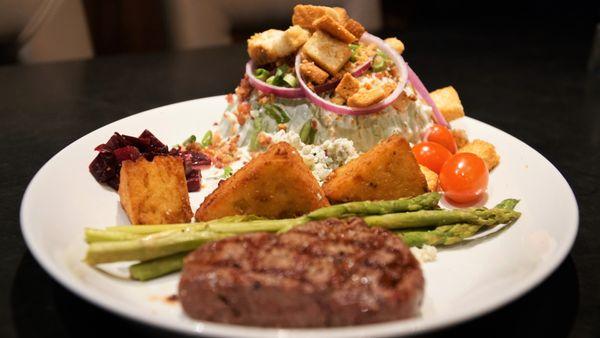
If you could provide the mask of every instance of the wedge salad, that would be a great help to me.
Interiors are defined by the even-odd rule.
[[[475,236],[502,224],[513,224],[520,216],[517,199],[506,197],[494,207],[474,207],[486,194],[490,173],[501,161],[493,145],[483,140],[469,141],[467,133],[452,127],[450,122],[465,115],[457,91],[451,86],[430,92],[402,57],[405,46],[397,37],[382,39],[369,33],[342,8],[306,5],[296,5],[290,27],[285,30],[269,29],[249,37],[246,70],[234,93],[226,95],[226,108],[220,121],[198,135],[182,135],[182,142],[170,149],[147,129],[138,138],[117,133],[95,149],[99,153],[88,168],[96,180],[117,190],[122,207],[132,224],[85,229],[85,239],[88,245],[85,261],[95,267],[118,262],[126,263],[132,279],[145,281],[183,270],[178,292],[184,312],[194,319],[255,326],[306,327],[357,325],[407,318],[418,315],[425,285],[420,263],[435,261],[437,248],[477,240]],[[189,193],[204,189],[207,180],[219,181],[198,206],[190,205]],[[442,197],[460,207],[445,210],[438,205]]]

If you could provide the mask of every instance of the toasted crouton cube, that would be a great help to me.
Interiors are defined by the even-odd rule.
[[[248,41],[248,46],[247,50],[250,57],[256,65],[261,65],[272,62],[292,54],[296,52],[309,38],[309,32],[298,26],[292,26],[285,31],[270,29],[261,33],[254,34]]]
[[[299,216],[318,208],[329,205],[324,193],[310,170],[304,163],[302,158],[294,148],[285,142],[280,142],[270,146],[266,152],[258,155],[227,180],[221,181],[217,189],[207,196],[196,212],[196,220],[205,221],[235,215],[253,215],[271,218],[285,218]]]
[[[485,141],[478,139],[474,140],[458,150],[458,152],[463,153],[467,152],[472,153],[482,158],[490,172],[493,169],[499,164],[500,158],[495,149],[493,145]]]
[[[351,56],[352,52],[347,44],[332,37],[326,33],[321,31],[316,31],[304,45],[303,48],[304,53],[315,62],[318,66],[322,68],[332,75],[334,75],[341,69]]]
[[[399,135],[392,135],[371,149],[330,174],[323,186],[325,194],[331,203],[340,203],[352,201],[375,200],[387,200],[418,195],[427,192],[427,182],[406,140]]]
[[[300,66],[300,71],[303,77],[307,79],[311,82],[318,85],[322,84],[326,81],[329,76],[329,74],[317,66],[312,62],[303,61]]]
[[[360,82],[353,76],[349,73],[345,73],[341,80],[335,89],[335,93],[344,98],[347,99],[358,91],[360,87]]]
[[[438,176],[435,172],[424,166],[419,164],[419,167],[425,178],[427,183],[428,190],[432,192],[437,191],[438,185]]]
[[[465,115],[464,110],[457,92],[452,86],[449,86],[436,90],[430,93],[431,97],[442,114],[447,121],[451,121],[461,117]]]
[[[348,98],[347,102],[348,106],[353,107],[367,107],[376,103],[384,99],[385,97],[385,92],[383,88],[379,87],[377,87],[370,89],[362,89],[357,92]]]
[[[345,22],[344,27],[358,39],[361,37],[366,30],[365,29],[360,23],[353,19],[349,19]]]
[[[458,149],[462,148],[463,147],[468,143],[469,143],[468,137],[465,131],[461,129],[451,129],[451,132],[454,139],[456,143]]]
[[[405,48],[403,42],[398,39],[394,37],[390,37],[392,38],[387,38],[384,40],[386,44],[393,48],[395,50],[400,54],[402,54]]]
[[[341,41],[348,43],[354,42],[358,39],[341,24],[330,16],[324,15],[312,24],[318,29],[328,33],[333,37]]]
[[[318,19],[326,15],[331,17],[337,21],[343,24],[349,19],[349,17],[345,9],[338,7],[331,8],[331,7],[308,5],[295,5],[292,20],[293,25],[297,25],[310,30],[315,30],[314,22]]]
[[[121,204],[132,224],[165,224],[190,222],[192,215],[182,159],[174,156],[155,156],[152,162],[141,157],[134,162],[130,160],[124,161],[120,172],[119,195]]]

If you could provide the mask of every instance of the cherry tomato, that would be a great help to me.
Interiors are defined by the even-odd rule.
[[[447,149],[438,143],[430,142],[425,141],[417,144],[412,149],[418,163],[428,168],[437,173],[439,173],[442,166],[452,155]]]
[[[451,200],[461,203],[465,203],[474,201],[480,198],[487,188],[489,175],[488,170],[483,160],[475,154],[469,153],[457,153],[444,163],[439,174],[439,180],[441,188],[445,192],[445,196]]]
[[[428,130],[427,141],[434,142],[440,144],[450,151],[453,155],[457,151],[457,147],[456,142],[452,134],[449,129],[441,125],[435,124]]]

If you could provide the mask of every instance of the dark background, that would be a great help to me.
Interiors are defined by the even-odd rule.
[[[491,314],[427,336],[436,337],[600,337],[600,236],[598,198],[600,182],[600,78],[598,55],[599,37],[595,35],[599,4],[592,2],[557,2],[537,1],[524,4],[450,1],[384,1],[384,35],[398,35],[406,45],[405,57],[430,89],[452,84],[459,92],[468,115],[503,129],[535,148],[556,165],[574,190],[580,207],[580,229],[572,253],[545,282],[518,300]],[[160,41],[160,33],[153,34],[156,41],[144,43],[144,39],[122,38],[128,34],[135,36],[153,30],[110,25],[92,20],[111,39],[93,36],[97,57],[92,60],[26,66],[10,65],[0,66],[0,173],[0,214],[3,221],[0,230],[0,337],[104,337],[117,334],[125,336],[174,336],[170,333],[132,323],[85,302],[55,282],[39,266],[25,247],[19,228],[19,206],[24,189],[37,170],[56,152],[85,134],[119,118],[148,109],[179,101],[231,92],[239,80],[246,57],[243,42],[251,27],[236,27],[234,33],[240,42],[231,46],[180,52],[168,51]],[[88,18],[99,12],[100,1],[85,1]],[[150,9],[148,24],[154,28],[157,19]],[[143,19],[149,6],[138,6]],[[128,6],[126,1],[115,1],[116,7]]]

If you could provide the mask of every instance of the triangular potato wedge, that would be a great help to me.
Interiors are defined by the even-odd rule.
[[[388,200],[417,195],[427,192],[427,183],[412,152],[408,143],[403,137],[393,135],[388,138],[350,162],[334,171],[327,179],[323,187],[326,196],[331,203],[340,203],[352,201],[375,200]]]
[[[207,196],[196,212],[195,216],[197,221],[205,221],[233,215],[253,215],[271,218],[285,218],[299,216],[318,208],[329,205],[321,188],[309,169],[304,163],[301,157],[293,147],[283,141],[270,146],[266,152],[257,156],[227,180],[221,181],[217,189]]]

